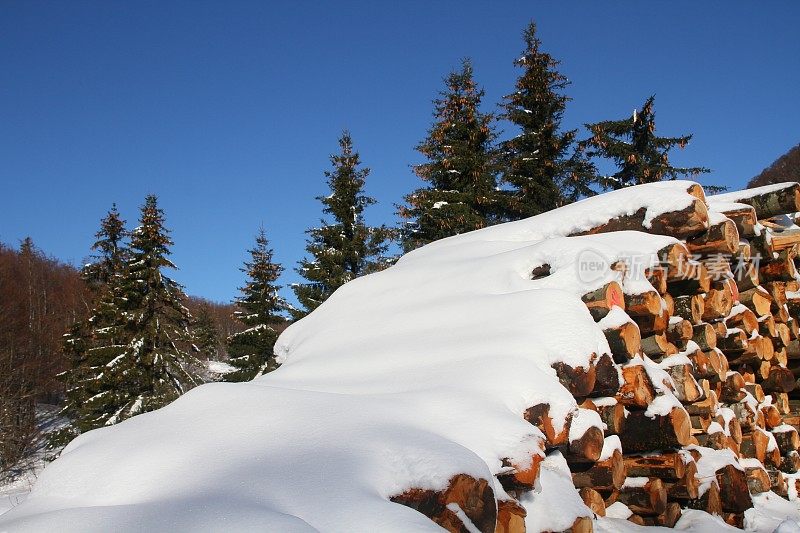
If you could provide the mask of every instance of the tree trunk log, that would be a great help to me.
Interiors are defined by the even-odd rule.
[[[633,411],[629,414],[623,431],[620,435],[623,448],[626,452],[641,452],[677,448],[690,444],[691,434],[691,425],[689,416],[683,408],[674,407],[668,415],[656,415],[652,418],[648,417],[644,411]]]
[[[688,240],[686,244],[689,250],[694,254],[733,254],[737,252],[739,247],[739,235],[735,222],[729,219],[725,219],[717,223],[710,225],[706,232]]]
[[[639,328],[632,320],[616,327],[605,329],[603,332],[608,342],[615,361],[623,363],[628,361],[641,351],[641,337]]]
[[[743,197],[737,197],[736,202],[746,204],[753,207],[759,220],[773,217],[781,214],[794,213],[800,211],[800,188],[797,183],[791,182],[776,190],[771,190],[772,186],[758,188],[747,191],[750,195]]]
[[[717,481],[719,485],[722,508],[724,512],[741,513],[753,506],[748,488],[747,477],[744,471],[738,469],[732,465],[727,465],[716,472]]]
[[[483,479],[477,479],[465,474],[460,474],[453,477],[444,491],[435,491],[427,489],[411,489],[390,498],[393,502],[408,506],[427,516],[447,531],[456,532],[466,531],[466,528],[456,514],[446,506],[452,503],[457,504],[477,529],[483,533],[494,533],[497,516],[495,499],[491,484]]]
[[[569,465],[572,472],[573,485],[577,488],[589,487],[599,491],[606,492],[615,490],[621,488],[626,477],[626,470],[622,455],[619,450],[615,450],[610,458],[592,464],[574,465]]]
[[[585,235],[630,230],[662,235],[667,235],[682,239],[693,237],[706,231],[708,226],[708,211],[704,202],[696,198],[687,208],[677,211],[663,213],[652,219],[648,228],[644,223],[647,209],[643,207],[630,215],[624,215],[610,220],[592,229],[575,233],[570,235]]]
[[[621,384],[619,392],[616,397],[621,404],[628,407],[646,408],[655,398],[655,390],[651,381],[643,365],[630,365],[622,368],[623,383]]]
[[[698,295],[686,295],[682,296],[676,296],[674,299],[674,307],[675,305],[674,315],[688,320],[693,324],[697,324],[701,322],[704,309],[704,302],[702,296]]]
[[[586,305],[595,321],[605,317],[615,305],[625,310],[624,295],[620,286],[615,280],[601,287],[582,296],[582,300]]]

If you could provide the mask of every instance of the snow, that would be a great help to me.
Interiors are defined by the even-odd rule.
[[[613,306],[609,313],[598,322],[599,327],[604,330],[616,328],[633,321],[631,319],[623,309],[617,306]]]
[[[598,413],[595,411],[587,409],[579,408],[575,413],[572,418],[569,431],[569,438],[570,442],[580,439],[591,427],[596,427],[602,430],[604,425]]]
[[[739,202],[759,195],[797,186],[797,182],[785,182],[737,191],[714,195],[707,198],[708,202],[717,208],[716,204],[723,203]]]
[[[520,501],[528,513],[525,519],[526,528],[527,532],[552,531],[562,531],[568,529],[578,516],[592,516],[591,510],[585,505],[572,485],[572,478],[566,462],[560,452],[554,452],[541,463],[539,483],[541,488],[539,493],[531,492],[525,493]]]
[[[649,477],[627,477],[623,484],[623,488],[641,488],[645,486],[649,481]]]
[[[707,196],[707,202],[711,211],[719,212],[721,213],[745,209],[752,209],[752,206],[743,203],[725,200],[720,198],[724,194]]]
[[[676,525],[674,529],[680,531],[692,531],[700,533],[714,533],[739,532],[742,531],[725,523],[721,518],[701,511],[689,509],[683,509],[681,517]],[[652,530],[648,529],[648,533]]]
[[[765,493],[753,495],[754,508],[745,511],[745,529],[752,531],[786,533],[800,533],[800,517],[795,503],[787,501],[771,491]]]
[[[603,447],[598,461],[604,461],[611,458],[614,452],[618,450],[622,453],[622,448],[620,438],[616,435],[610,435],[612,436],[605,437]]]
[[[708,213],[708,219],[709,225],[716,225],[725,222],[729,218],[723,214],[712,209]]]
[[[614,518],[625,519],[629,518],[633,513],[626,505],[620,502],[615,502],[606,508],[606,516],[610,518]]]
[[[697,468],[697,477],[700,483],[699,490],[700,495],[704,494],[710,487],[712,483],[717,483],[715,473],[720,469],[728,465],[732,465],[739,470],[744,470],[739,462],[735,453],[729,449],[715,450],[710,448],[698,446],[690,446],[689,448],[699,451],[701,455],[700,459],[696,462]]]
[[[212,373],[222,375],[230,373],[236,371],[236,368],[226,362],[220,361],[208,360],[208,370]]]
[[[685,191],[692,182],[671,181],[624,189],[582,201],[539,216],[438,241],[408,254],[387,270],[348,282],[320,307],[282,333],[274,349],[282,367],[249,383],[212,383],[193,389],[169,406],[78,437],[41,474],[27,499],[0,517],[0,531],[130,531],[153,530],[300,531],[439,531],[439,527],[420,513],[388,499],[410,488],[444,489],[453,475],[462,473],[492,481],[507,461],[522,466],[541,453],[542,434],[521,416],[528,407],[548,402],[557,432],[577,406],[552,369],[554,362],[579,367],[609,350],[600,326],[595,323],[579,297],[622,275],[605,269],[590,277],[577,266],[588,256],[606,262],[640,260],[645,268],[655,263],[654,253],[677,240],[633,231],[567,238],[615,217],[644,210],[647,223],[661,213],[684,208],[696,199]],[[528,532],[566,530],[578,516],[592,516],[574,489],[565,459],[556,451],[543,460],[536,490],[522,496]],[[679,404],[669,389],[670,377],[656,362],[640,361],[658,384],[660,395],[647,414],[664,414]],[[577,409],[569,434],[602,424],[595,412]],[[612,518],[596,520],[598,531],[638,531],[635,525]],[[697,464],[705,474],[720,461],[712,449]],[[544,263],[551,266],[551,275],[532,281],[531,269]],[[625,292],[647,290],[649,284],[643,279],[625,286]],[[618,443],[606,439],[611,454]],[[693,513],[697,524],[711,523]],[[617,311],[608,322],[622,318]]]

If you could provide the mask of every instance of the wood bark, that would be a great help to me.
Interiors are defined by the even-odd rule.
[[[735,222],[729,219],[725,219],[715,224],[711,224],[706,232],[687,240],[687,246],[690,252],[697,254],[733,254],[737,252],[739,247],[739,235]]]
[[[641,337],[639,328],[632,320],[616,327],[605,329],[603,332],[608,342],[615,361],[622,363],[630,360],[641,351]]]
[[[576,233],[571,235],[586,235],[628,230],[641,231],[648,233],[673,236],[682,239],[692,237],[703,233],[708,228],[708,211],[704,202],[695,198],[688,207],[678,211],[663,213],[650,220],[649,228],[644,225],[647,208],[643,207],[630,215],[623,215],[610,220],[592,229]]]
[[[677,448],[689,444],[691,436],[691,425],[688,413],[682,408],[674,407],[668,415],[655,415],[651,417],[647,416],[644,411],[630,411],[623,432],[619,435],[623,448],[626,452],[641,452]]]
[[[646,408],[655,398],[655,390],[651,381],[643,365],[629,365],[622,368],[623,383],[620,385],[620,389],[616,397],[622,405],[630,407]]]
[[[448,488],[442,491],[435,491],[427,489],[411,489],[390,498],[393,502],[408,506],[427,516],[447,531],[458,532],[466,531],[465,526],[454,512],[448,509],[447,505],[452,503],[457,504],[477,529],[483,533],[494,533],[497,519],[496,504],[491,484],[483,479],[477,479],[465,474],[460,474],[455,476],[449,481]]]
[[[589,487],[602,492],[612,491],[620,488],[623,484],[626,477],[626,470],[622,455],[619,450],[615,450],[610,458],[592,464],[574,465],[569,465],[572,472],[573,485],[577,488]]]
[[[786,184],[786,186],[776,190],[772,190],[764,192],[759,192],[759,188],[754,189],[751,195],[739,198],[735,202],[749,205],[753,207],[756,213],[758,219],[765,219],[787,213],[795,213],[800,211],[800,188],[797,183],[792,182]]]
[[[663,483],[659,478],[651,478],[647,483],[642,486],[634,485],[633,486],[625,485],[615,495],[615,500],[624,504],[633,512],[641,516],[653,516],[661,514],[666,510],[667,498],[667,493]]]
[[[599,320],[605,317],[615,305],[625,310],[624,294],[620,286],[615,280],[597,289],[582,296],[582,300],[586,305],[595,320]]]
[[[674,304],[675,308],[674,315],[688,320],[693,324],[700,324],[704,310],[704,301],[702,295],[683,295],[674,297]]]

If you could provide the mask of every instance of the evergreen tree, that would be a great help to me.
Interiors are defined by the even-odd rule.
[[[85,266],[82,273],[82,277],[90,287],[96,291],[108,284],[111,278],[120,272],[128,251],[124,244],[124,239],[128,236],[125,227],[125,222],[121,217],[117,209],[116,204],[112,204],[112,208],[101,221],[100,230],[95,234],[96,240],[91,249],[98,253],[92,257],[93,261]]]
[[[354,151],[350,134],[345,130],[339,141],[341,152],[330,157],[334,169],[325,173],[331,195],[316,198],[323,203],[323,212],[331,217],[331,221],[321,220],[322,226],[306,231],[309,236],[306,249],[312,258],[302,260],[297,271],[309,282],[291,286],[304,310],[292,310],[293,317],[299,318],[312,311],[325,301],[334,291],[352,279],[381,269],[389,263],[384,256],[393,232],[384,226],[372,227],[366,225],[363,214],[366,207],[375,203],[374,199],[363,194],[365,180],[369,173],[369,168],[359,168],[361,163],[358,152]]]
[[[513,220],[530,217],[593,194],[591,186],[595,179],[593,167],[574,146],[577,130],[561,131],[561,122],[568,98],[562,92],[569,84],[568,79],[556,70],[559,64],[552,56],[540,50],[541,43],[536,34],[536,25],[532,21],[523,33],[526,48],[522,56],[515,60],[515,65],[524,70],[516,83],[516,91],[504,97],[502,118],[508,120],[519,128],[520,134],[500,144],[501,180],[510,186],[510,190],[503,191],[504,216]]]
[[[51,438],[52,444],[63,445],[79,434],[104,425],[109,413],[115,410],[115,397],[113,388],[105,376],[108,364],[124,353],[130,336],[122,323],[119,294],[119,274],[109,280],[108,284],[102,288],[97,302],[88,321],[76,322],[64,337],[63,351],[69,363],[69,369],[58,376],[65,384],[65,404],[62,410],[62,415],[70,420],[70,424],[55,433]]]
[[[446,88],[434,102],[435,121],[429,130],[427,137],[416,149],[428,159],[425,163],[414,166],[414,172],[428,185],[413,192],[404,198],[408,205],[399,207],[398,214],[406,221],[402,231],[402,245],[406,252],[435,240],[485,227],[501,220],[498,214],[496,166],[492,145],[496,137],[493,127],[494,116],[479,109],[484,92],[474,82],[472,65],[469,60],[464,60],[460,71],[450,73],[445,79]]]
[[[132,416],[164,406],[200,382],[201,365],[190,352],[193,340],[189,328],[192,318],[182,301],[185,297],[180,285],[162,273],[162,269],[175,267],[168,258],[172,243],[164,226],[164,216],[154,195],[149,195],[141,211],[140,226],[132,232],[130,251],[119,273],[110,278],[88,323],[75,326],[66,339],[66,351],[74,361],[72,369],[64,375],[68,385],[66,413],[72,418],[72,425],[59,436],[72,435],[121,421]]]
[[[70,368],[58,376],[65,385],[65,403],[61,414],[72,423],[50,436],[54,445],[63,445],[79,434],[100,426],[105,413],[113,408],[112,395],[107,392],[107,384],[97,377],[103,375],[107,364],[123,352],[129,336],[120,318],[123,311],[119,306],[121,278],[129,252],[123,241],[128,235],[125,225],[114,204],[100,224],[100,229],[95,235],[97,239],[92,249],[100,252],[83,270],[82,277],[97,296],[90,318],[86,321],[76,322],[64,336],[63,352]]]
[[[199,353],[204,359],[215,360],[219,357],[219,333],[209,305],[204,302],[199,305],[193,327],[196,348]]]
[[[630,118],[585,125],[590,131],[591,137],[581,143],[589,157],[601,157],[611,159],[619,169],[613,175],[601,177],[601,183],[605,188],[619,189],[632,185],[655,182],[665,179],[675,179],[709,172],[709,169],[702,167],[674,167],[669,164],[668,152],[676,146],[684,148],[691,139],[692,135],[673,137],[657,137],[655,131],[654,95],[646,100],[641,110],[635,111]]]
[[[274,370],[277,366],[274,354],[274,345],[278,335],[274,327],[285,321],[283,314],[290,307],[279,295],[280,286],[276,283],[284,268],[273,261],[273,251],[270,247],[263,227],[256,236],[256,246],[248,251],[252,259],[244,264],[242,270],[248,277],[246,284],[240,288],[241,295],[235,302],[239,309],[233,315],[248,327],[245,331],[232,335],[228,339],[229,363],[237,369],[224,377],[228,381],[248,381],[261,374]]]
[[[125,313],[121,316],[131,337],[123,352],[108,364],[106,373],[115,399],[116,410],[108,415],[105,424],[112,424],[140,413],[163,407],[191,388],[201,383],[198,373],[202,366],[190,351],[194,340],[189,327],[192,322],[191,314],[183,304],[185,297],[181,285],[162,273],[162,269],[176,269],[175,265],[167,258],[173,244],[164,225],[164,212],[158,207],[156,195],[148,195],[141,210],[140,225],[132,232],[130,258],[127,262],[120,289]]]

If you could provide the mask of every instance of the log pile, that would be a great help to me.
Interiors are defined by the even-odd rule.
[[[619,503],[631,510],[630,522],[671,527],[680,519],[682,509],[700,509],[716,515],[735,527],[743,527],[744,512],[752,506],[752,495],[772,490],[785,497],[800,468],[800,413],[792,409],[796,380],[800,373],[800,278],[797,271],[800,231],[794,224],[794,214],[800,211],[800,185],[788,184],[782,188],[759,191],[716,209],[696,184],[688,191],[695,199],[683,210],[662,214],[646,225],[644,210],[611,220],[579,235],[631,230],[674,237],[679,240],[659,251],[659,263],[643,272],[652,288],[627,294],[626,277],[633,271],[613,265],[620,278],[583,295],[583,302],[606,336],[611,353],[597,356],[586,366],[553,365],[558,378],[577,400],[578,410],[562,424],[551,418],[549,404],[532,405],[523,416],[544,434],[543,454],[562,453],[582,500],[595,515],[604,516],[608,506]],[[455,478],[447,492],[432,494],[420,492],[399,497],[450,531],[467,531],[452,518],[453,501],[466,511],[470,505],[453,497],[472,498],[484,512],[469,517],[480,531],[523,532],[525,511],[516,500],[501,500],[490,513],[481,481]],[[511,465],[498,479],[511,499],[535,488],[541,456],[520,469]],[[575,419],[594,412],[601,423],[572,431]],[[591,520],[578,519],[571,531],[591,531]]]

